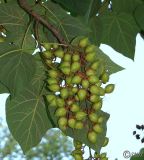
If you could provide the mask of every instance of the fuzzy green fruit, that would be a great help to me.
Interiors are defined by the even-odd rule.
[[[86,98],[87,92],[85,89],[79,89],[79,91],[77,93],[79,100],[82,101]]]
[[[92,94],[96,94],[99,95],[99,87],[95,85],[91,85],[93,86],[90,86],[90,91]]]
[[[99,87],[99,94],[100,96],[104,96],[105,94],[105,90],[101,87]]]
[[[112,93],[114,89],[115,85],[113,84],[108,84],[105,88],[105,93]]]
[[[89,118],[91,122],[95,122],[95,124],[98,120],[98,115],[95,113],[90,113],[89,116]]]
[[[74,105],[73,103],[70,109],[72,112],[78,112],[80,110],[80,106],[78,104],[74,103]]]
[[[88,38],[84,38],[79,41],[79,46],[83,48],[84,48],[88,45],[89,41]]]
[[[62,67],[61,70],[65,75],[69,75],[71,71],[69,67]]]
[[[92,143],[96,143],[97,141],[97,135],[94,131],[90,131],[89,133],[88,131],[88,140]]]
[[[49,43],[42,43],[43,47],[47,50],[50,50],[51,48],[51,44]]]
[[[91,66],[92,69],[97,70],[99,67],[100,63],[101,62],[98,61],[94,62]]]
[[[64,107],[65,106],[65,102],[64,99],[60,98],[57,98],[56,102],[57,100],[57,106],[60,107]]]
[[[105,139],[102,147],[103,147],[107,146],[109,142],[109,138],[107,137],[105,137]]]
[[[91,102],[95,103],[100,101],[102,99],[97,95],[91,95],[90,98],[90,102]]]
[[[75,129],[83,129],[84,125],[81,121],[77,121],[75,125]]]
[[[78,62],[73,62],[71,66],[71,72],[78,72],[76,71],[80,70],[80,63]]]
[[[78,88],[77,87],[73,87],[72,90],[72,91],[75,95],[78,91]]]
[[[48,59],[51,58],[52,58],[53,54],[51,51],[46,50],[46,51],[43,52],[43,56]]]
[[[73,130],[75,128],[76,120],[74,118],[70,118],[68,121],[68,126],[72,128]]]
[[[52,70],[48,70],[48,74],[50,78],[58,78],[59,74],[58,71],[54,70],[50,69]]]
[[[75,54],[72,56],[72,60],[75,62],[80,60],[80,58],[79,54]]]
[[[86,53],[93,52],[95,50],[96,46],[94,45],[88,45],[85,50]]]
[[[82,147],[82,143],[79,141],[74,140],[73,143],[75,148],[77,149],[81,149]]]
[[[71,54],[70,53],[66,53],[63,58],[64,61],[66,61],[70,62],[71,60]]]
[[[95,52],[91,52],[87,54],[85,58],[87,62],[93,62],[95,59],[96,53]]]
[[[102,153],[101,155],[101,159],[102,158],[106,158],[107,154],[108,153]],[[102,159],[102,160],[103,160],[104,159]]]
[[[56,84],[58,83],[57,79],[53,78],[49,78],[47,81],[49,85]]]
[[[62,128],[67,125],[67,118],[65,117],[61,117],[58,119],[58,123],[59,127],[63,127]]]
[[[93,109],[97,111],[101,109],[102,107],[102,101],[101,101],[94,103],[92,106]]]
[[[94,76],[95,75],[95,71],[92,69],[90,68],[86,70],[86,75],[89,76]]]
[[[73,155],[77,154],[82,155],[83,153],[81,149],[82,148],[78,149],[74,149],[76,150],[72,151],[72,155]]]
[[[101,79],[104,84],[108,82],[109,80],[109,74],[106,72],[102,74]]]
[[[66,79],[66,84],[69,85],[71,84],[72,78],[71,76],[67,76]]]
[[[66,88],[62,88],[60,91],[60,96],[64,99],[66,99],[68,97],[69,93],[68,89]]]
[[[60,64],[60,68],[69,67],[70,69],[70,63],[66,61],[64,61]]]
[[[55,114],[55,116],[60,117],[65,116],[67,112],[66,109],[61,107],[62,108],[57,108]]]
[[[56,84],[53,84],[47,87],[53,92],[56,92],[60,90],[60,86]]]
[[[82,79],[82,87],[86,89],[89,87],[89,81],[84,79],[83,81]]]
[[[51,107],[57,107],[56,98],[56,96],[54,95],[47,95],[46,98],[48,102]]]
[[[52,46],[52,48],[56,49],[60,46],[58,44],[54,43]]]
[[[103,128],[98,124],[97,124],[93,126],[93,130],[97,133],[102,133],[103,132]]]
[[[72,83],[75,84],[79,84],[80,83],[82,79],[79,75],[75,75],[72,80]]]
[[[59,49],[54,52],[54,53],[56,57],[63,58],[64,54],[64,51],[60,49]]]
[[[99,82],[99,78],[96,76],[93,75],[88,78],[88,79],[91,84],[94,84]]]
[[[74,156],[73,156],[75,160],[83,160],[83,159],[82,155],[78,154],[74,154]]]
[[[86,118],[87,114],[86,113],[82,111],[78,111],[78,113],[77,111],[75,116],[77,120],[82,120]]]
[[[99,124],[103,123],[104,119],[102,116],[98,118],[98,123],[101,123]]]

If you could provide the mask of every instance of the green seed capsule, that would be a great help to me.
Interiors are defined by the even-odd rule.
[[[88,44],[89,43],[88,38],[84,38],[79,41],[79,46],[83,48],[85,48]]]
[[[91,52],[87,54],[85,58],[87,62],[93,62],[95,59],[96,53],[95,52]]]
[[[100,64],[100,62],[98,61],[96,62],[94,62],[91,66],[91,68],[95,70],[95,72],[98,68]]]
[[[80,58],[79,54],[75,54],[72,56],[72,60],[75,62],[80,60]]]
[[[76,71],[80,70],[80,63],[78,62],[73,62],[71,66],[71,72],[78,72]]]
[[[100,101],[102,99],[97,95],[91,95],[90,98],[90,102],[91,102],[95,103]]]
[[[58,49],[59,45],[55,43],[51,46],[53,47],[51,48]]]
[[[75,125],[75,129],[83,129],[84,126],[82,122],[81,121],[77,121]]]
[[[89,116],[89,118],[91,122],[95,122],[95,124],[98,120],[98,115],[95,113],[90,113]]]
[[[75,95],[78,91],[78,88],[77,87],[73,87],[72,90],[72,91]]]
[[[69,67],[70,69],[70,63],[66,61],[65,61],[60,64],[60,68]]]
[[[103,75],[102,73],[101,79],[104,84],[108,82],[109,80],[109,75],[106,71]]]
[[[58,92],[60,89],[59,85],[55,84],[51,84],[53,85],[48,86],[49,89],[54,92]]]
[[[73,104],[73,100],[72,99],[68,99],[70,100],[67,100],[67,105],[70,106]]]
[[[99,82],[99,78],[96,76],[93,75],[88,78],[88,79],[91,84],[94,84]]]
[[[106,158],[107,154],[108,153],[102,153],[101,156],[101,158]]]
[[[102,101],[101,101],[94,103],[92,106],[93,109],[97,111],[101,109],[102,107]]]
[[[53,54],[51,51],[47,51],[47,50],[43,52],[44,57],[48,59],[51,58],[52,58]]]
[[[102,147],[103,147],[107,146],[109,142],[109,138],[105,137],[105,139]]]
[[[70,118],[68,121],[68,126],[74,129],[75,128],[76,120],[74,118]]]
[[[56,84],[58,83],[57,79],[53,78],[49,78],[47,81],[49,85]]]
[[[86,119],[84,118],[88,115],[86,113],[82,111],[78,111],[77,113],[76,111],[76,118],[77,120],[81,120]]]
[[[72,155],[73,155],[77,154],[82,155],[83,153],[81,149],[82,148],[78,149],[74,149],[76,150],[72,151]]]
[[[66,53],[64,56],[63,60],[66,61],[70,62],[71,60],[71,54],[70,53]]]
[[[62,128],[67,125],[67,118],[65,117],[61,117],[58,119],[58,123],[59,127],[63,127]]]
[[[86,75],[89,76],[94,76],[95,75],[95,71],[92,69],[90,68],[86,70]]]
[[[83,144],[79,141],[75,140],[73,142],[75,148],[77,149],[81,149],[82,145]]]
[[[58,78],[58,74],[59,75],[57,71],[55,70],[49,70],[48,73],[49,77],[52,78]]]
[[[103,128],[98,124],[97,124],[93,126],[93,130],[97,133],[102,133],[103,132]]]
[[[50,50],[51,48],[51,44],[49,43],[42,43],[43,47],[47,50]]]
[[[63,58],[64,54],[64,51],[60,49],[59,49],[54,52],[54,53],[56,57]]]
[[[81,82],[82,78],[78,75],[77,75],[73,77],[72,82],[74,84],[79,84]]]
[[[71,84],[72,78],[71,76],[67,77],[66,78],[66,84],[69,85]]]
[[[84,79],[83,81],[82,79],[82,87],[86,89],[89,87],[89,81]]]
[[[62,88],[60,91],[60,96],[64,99],[66,99],[68,97],[69,93],[68,89],[66,88]]]
[[[95,49],[96,48],[95,45],[88,45],[85,50],[86,53],[93,52]]]
[[[99,94],[100,96],[104,96],[105,94],[105,90],[101,87],[99,87]]]
[[[96,94],[99,95],[100,91],[99,92],[99,87],[95,85],[93,85],[90,87],[90,91],[92,94]]]
[[[78,104],[74,103],[74,105],[73,103],[70,109],[72,112],[78,112],[80,110],[80,106]]]
[[[79,89],[78,93],[77,94],[79,98],[80,101],[82,101],[86,98],[87,92],[85,89]]]
[[[108,84],[105,88],[105,93],[112,93],[114,89],[115,85],[113,84]]]
[[[74,154],[74,159],[77,160],[83,160],[83,159],[82,155],[78,154]]]
[[[88,140],[92,143],[96,143],[97,141],[97,135],[94,131],[90,131],[89,133],[88,131]]]
[[[56,99],[56,97],[57,96],[53,95],[50,94],[46,96],[47,101],[50,102],[51,102],[51,101]]]
[[[69,67],[64,67],[62,69],[61,67],[61,71],[66,75],[69,75],[71,71]]]
[[[101,123],[99,124],[103,123],[104,119],[102,116],[98,118],[98,123]]]
[[[60,117],[65,116],[67,112],[66,109],[61,107],[62,108],[57,108],[55,114],[55,116]]]
[[[60,107],[64,107],[65,106],[65,102],[64,99],[60,98],[57,98],[56,102],[57,100],[57,106]]]

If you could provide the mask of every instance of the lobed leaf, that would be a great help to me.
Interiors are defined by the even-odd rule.
[[[101,43],[104,43],[109,45],[115,49],[115,50],[132,59],[134,59],[135,48],[136,40],[136,35],[139,31],[139,29],[134,19],[130,14],[124,13],[119,13],[111,12],[113,13],[108,13],[104,15],[103,14],[100,18],[102,22],[103,27],[103,31]]]

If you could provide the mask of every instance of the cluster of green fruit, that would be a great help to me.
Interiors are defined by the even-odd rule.
[[[99,154],[95,152],[94,157],[96,160],[108,160],[107,155],[108,154],[104,153]]]
[[[113,92],[114,88],[114,84],[109,84],[104,87],[101,86],[109,81],[109,75],[102,61],[98,59],[96,54],[95,45],[90,44],[87,38],[83,38],[78,42],[77,46],[72,46],[62,48],[59,44],[54,44],[44,43],[43,45],[46,50],[42,55],[46,65],[48,67],[48,71],[47,87],[50,93],[46,97],[49,105],[55,109],[55,115],[58,119],[57,122],[60,129],[64,131],[68,128],[77,129],[89,128],[87,134],[88,140],[92,143],[97,143],[97,135],[103,133],[102,123],[104,122],[104,118],[97,113],[101,110],[102,106],[103,96],[107,93]],[[60,59],[60,63],[57,62],[58,57]]]
[[[74,140],[73,143],[75,148],[76,149],[72,151],[72,155],[75,159],[76,160],[83,160],[83,156],[82,143],[79,141]]]

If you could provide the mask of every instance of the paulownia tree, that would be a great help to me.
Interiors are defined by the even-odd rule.
[[[111,93],[114,89],[114,84],[108,84],[110,75],[124,69],[116,64],[104,53],[99,48],[101,43],[107,44],[114,48],[115,50],[134,60],[135,46],[135,40],[138,33],[143,37],[144,24],[143,15],[144,4],[143,0],[103,0],[68,0],[16,0],[1,0],[0,9],[0,29],[1,35],[0,42],[0,93],[10,93],[6,103],[6,117],[9,128],[13,136],[20,145],[24,153],[39,143],[48,129],[55,128],[59,128],[68,136],[73,137],[75,149],[72,154],[76,160],[83,160],[83,150],[85,145],[96,151],[94,155],[90,153],[89,159],[97,159],[107,160],[106,153],[100,153],[101,148],[105,146],[108,142],[106,135],[106,123],[109,118],[109,114],[102,111],[102,104],[104,95]]]

